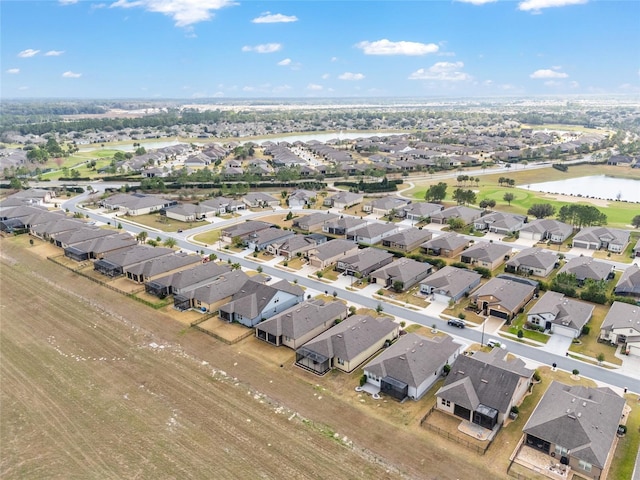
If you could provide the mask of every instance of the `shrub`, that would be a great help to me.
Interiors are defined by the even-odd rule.
[[[467,317],[466,316],[465,314],[461,312],[461,313],[458,314],[458,319],[459,317],[462,321],[463,320]]]
[[[575,376],[579,375],[579,370],[577,369],[573,369],[572,372],[573,375]]]
[[[469,265],[465,263],[461,262],[455,262],[451,264],[451,266],[459,268],[468,269],[469,267]]]
[[[520,339],[522,339],[524,335],[524,333],[522,329],[519,329],[517,333],[517,337]]]
[[[583,325],[581,333],[584,335],[589,335],[590,331],[590,326],[586,325]]]
[[[541,376],[537,369],[536,371],[535,369],[533,376],[533,379],[538,382],[541,380]]]
[[[481,274],[482,278],[491,278],[492,274],[490,269],[483,267],[475,267],[473,270],[480,274]]]
[[[515,414],[519,414],[519,407],[515,405],[511,407],[511,412]]]
[[[445,364],[443,368],[443,371],[445,375],[447,375],[449,374],[451,370],[451,366],[449,364]]]
[[[359,381],[361,387],[365,384],[367,380],[367,376],[363,374],[360,379],[360,383]]]

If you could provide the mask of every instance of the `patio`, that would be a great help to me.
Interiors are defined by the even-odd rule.
[[[568,465],[562,465],[557,458],[554,458],[540,451],[525,445],[520,444],[519,450],[514,458],[514,462],[519,464],[539,474],[555,480],[570,480],[574,473]]]

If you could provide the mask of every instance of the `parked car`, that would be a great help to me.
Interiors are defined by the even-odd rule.
[[[448,325],[460,328],[464,328],[466,325],[464,321],[460,319],[456,319],[455,318],[447,320]]]
[[[498,347],[504,349],[506,348],[506,345],[501,344],[501,342],[497,340],[493,339],[489,339],[487,342],[487,346],[492,347],[490,348]]]

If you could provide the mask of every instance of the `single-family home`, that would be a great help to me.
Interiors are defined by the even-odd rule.
[[[341,257],[337,261],[336,270],[342,272],[347,275],[357,276],[361,278],[367,278],[371,272],[391,263],[394,258],[392,254],[380,249],[369,247],[354,252],[353,254]]]
[[[532,413],[523,429],[524,437],[523,448],[530,448],[548,455],[551,462],[567,466],[563,478],[570,478],[572,473],[578,476],[595,480],[604,479],[603,475],[613,456],[617,442],[617,429],[622,420],[626,400],[607,387],[599,387],[571,386],[553,381]]]
[[[547,291],[534,305],[527,314],[527,322],[532,325],[538,326],[550,331],[555,334],[577,338],[582,334],[582,330],[592,317],[595,305],[566,297],[564,294],[552,291]]]
[[[452,300],[456,302],[466,294],[474,289],[480,284],[482,276],[477,272],[466,269],[449,266],[446,266],[430,275],[421,282],[420,288],[420,292],[426,295],[432,295],[435,301],[443,303],[447,303]]]
[[[446,257],[454,257],[461,253],[469,243],[469,240],[463,236],[452,232],[440,235],[429,240],[420,245],[421,249],[427,254]]]
[[[399,291],[407,290],[428,276],[433,270],[433,266],[428,263],[406,258],[401,258],[374,271],[370,275],[371,282],[378,284],[386,288],[393,288]]]
[[[524,361],[518,358],[510,358],[507,351],[499,348],[495,348],[489,352],[476,352],[471,356],[459,355],[453,363],[443,385],[436,394],[436,409],[488,429],[502,426],[513,406],[519,405],[527,392],[535,370],[526,368]]]
[[[524,239],[528,239],[540,241],[544,241],[548,240],[552,243],[559,244],[564,242],[573,232],[573,228],[572,226],[554,219],[536,219],[522,227],[519,232],[519,236]]]
[[[320,299],[309,299],[284,311],[277,315],[261,322],[256,327],[256,337],[276,346],[283,345],[295,350],[304,344],[335,325],[339,321],[344,320],[348,314],[348,309],[346,304],[340,301],[332,301],[326,302]]]
[[[439,212],[444,209],[443,205],[425,202],[414,202],[416,203],[411,203],[397,210],[396,215],[401,218],[405,218],[407,220],[419,222],[420,221],[424,221],[431,218],[432,214]]]
[[[287,200],[287,203],[290,208],[303,208],[308,205],[310,206],[315,204],[315,201],[317,197],[317,192],[303,189],[299,189],[292,191]]]
[[[173,273],[201,263],[201,258],[197,255],[192,255],[182,252],[177,252],[172,255],[168,255],[150,259],[124,269],[124,273],[127,278],[137,283],[142,283],[159,278],[167,274]]]
[[[177,294],[197,288],[213,281],[224,273],[231,271],[231,266],[227,263],[218,263],[213,261],[209,261],[184,270],[176,272],[145,282],[145,292],[152,295],[160,297],[165,297],[171,294]]]
[[[314,267],[320,269],[324,269],[337,262],[338,259],[342,257],[352,255],[359,249],[358,244],[347,240],[339,239],[334,239],[317,246],[308,251],[309,264]]]
[[[293,227],[305,232],[317,231],[321,231],[325,223],[337,219],[339,215],[328,212],[318,212],[298,217],[294,219],[292,223]]]
[[[613,266],[607,263],[601,261],[595,260],[591,257],[580,256],[571,259],[560,269],[558,273],[565,273],[574,274],[580,286],[588,279],[597,281],[602,280],[608,280],[612,279],[614,275]]]
[[[625,269],[615,287],[614,291],[615,295],[636,298],[640,303],[640,266],[633,264]]]
[[[358,204],[362,203],[363,199],[364,198],[362,194],[343,191],[327,197],[323,200],[323,205],[333,208],[341,209],[345,209]]]
[[[132,216],[148,214],[162,210],[177,204],[177,201],[163,198],[158,196],[138,194],[130,194],[120,193],[111,196],[101,201],[99,205],[108,210],[113,210],[122,211],[124,214]]]
[[[323,232],[331,235],[344,236],[366,225],[367,221],[360,218],[346,216],[342,216],[339,218],[326,221],[321,228]]]
[[[459,218],[463,220],[466,226],[472,224],[482,215],[482,210],[477,209],[464,206],[453,206],[433,213],[430,218],[432,223],[439,224],[447,224],[450,219],[455,218]]]
[[[168,255],[172,255],[176,252],[171,248],[157,247],[153,247],[145,245],[135,245],[126,249],[110,253],[94,263],[94,270],[106,276],[113,277],[123,275],[126,270],[136,265],[152,259]]]
[[[385,344],[389,344],[398,337],[400,326],[389,317],[374,317],[367,315],[353,315],[312,339],[296,350],[296,364],[318,375],[322,375],[334,368],[347,372],[351,372],[382,348]]]
[[[220,240],[230,243],[237,239],[243,242],[252,234],[271,228],[275,225],[265,222],[252,220],[248,220],[222,229],[220,233]]]
[[[387,224],[384,223],[372,222],[350,232],[346,234],[346,239],[356,242],[372,245],[380,242],[384,238],[396,233],[399,229],[396,225],[391,223]]]
[[[273,242],[266,246],[266,251],[273,255],[283,256],[286,259],[291,259],[296,256],[301,256],[305,254],[313,248],[326,242],[328,238],[320,234],[295,234],[281,241]]]
[[[45,240],[53,239],[55,236],[64,232],[72,232],[81,229],[88,225],[87,223],[81,220],[73,218],[66,217],[64,218],[57,218],[44,223],[39,223],[30,227],[29,232],[31,235]]]
[[[179,204],[163,209],[164,213],[168,219],[169,218],[183,222],[192,222],[214,217],[220,212],[216,209],[203,204],[198,205],[190,204]]]
[[[451,337],[446,335],[429,338],[411,333],[402,337],[363,367],[366,382],[379,389],[382,393],[402,402],[406,397],[417,401],[429,390],[438,379],[442,377],[445,366],[453,363],[462,349],[462,345],[455,343]]]
[[[282,280],[272,285],[268,285],[249,280],[233,296],[231,301],[219,308],[221,319],[231,322],[237,322],[249,327],[255,327],[261,320],[269,318],[304,300],[304,291],[301,287]]]
[[[407,252],[414,250],[424,243],[432,238],[432,234],[430,231],[411,227],[411,228],[403,230],[397,233],[387,236],[382,239],[382,245],[386,248]]]
[[[280,205],[280,200],[268,194],[261,192],[250,192],[243,196],[242,201],[250,208],[256,208],[275,207]]]
[[[500,234],[505,235],[518,231],[524,226],[527,216],[498,212],[492,212],[482,216],[474,221],[474,229],[482,231],[488,230],[487,231]]]
[[[620,165],[629,166],[634,163],[634,158],[628,155],[616,154],[618,155],[612,155],[607,161],[607,165],[611,165],[615,166]]]
[[[92,239],[87,241],[68,246],[64,248],[64,255],[79,262],[91,259],[100,259],[108,255],[119,251],[126,250],[138,244],[138,242],[132,235],[127,232],[122,232],[118,233],[112,233],[111,235]]]
[[[225,197],[221,196],[220,197],[216,197],[200,202],[200,205],[214,209],[217,213],[221,215],[227,213],[234,212],[246,209],[246,205],[243,201]]]
[[[295,235],[294,231],[275,228],[271,228],[263,230],[251,234],[245,238],[245,243],[247,247],[255,251],[261,251],[266,249],[270,244],[280,244]]]
[[[95,239],[114,235],[114,231],[109,229],[105,229],[89,225],[82,225],[79,229],[75,230],[74,229],[61,232],[55,233],[50,236],[54,243],[57,247],[64,248]]]
[[[410,203],[410,201],[402,198],[388,196],[386,197],[378,198],[364,204],[362,208],[363,212],[370,213],[379,216],[389,215],[392,211],[396,212]]]
[[[633,249],[633,256],[636,257],[640,257],[640,237]]]
[[[595,250],[604,249],[614,253],[623,253],[630,240],[630,231],[606,227],[587,227],[580,230],[573,238],[573,246],[575,247]]]
[[[476,305],[479,311],[484,315],[490,315],[510,321],[516,316],[533,297],[536,292],[536,287],[530,284],[518,282],[508,279],[495,277],[490,280],[475,291],[470,296],[472,303]]]
[[[234,270],[217,274],[207,280],[182,289],[180,293],[174,293],[174,308],[180,311],[188,310],[192,308],[202,312],[217,312],[221,306],[226,304],[231,300],[233,295],[242,289],[248,282],[258,283],[262,280],[261,276],[249,277],[246,273],[241,270]]]
[[[508,259],[512,251],[512,247],[496,243],[482,242],[478,242],[468,248],[461,253],[461,262],[471,264],[475,266],[479,266],[493,270],[500,266]]]
[[[517,273],[525,275],[534,275],[540,277],[547,277],[558,265],[559,259],[558,254],[551,251],[535,247],[531,247],[522,250],[506,262],[505,271],[512,273]]]
[[[603,321],[600,332],[600,339],[615,345],[623,345],[622,351],[629,355],[640,356],[640,306],[629,304],[622,302],[614,301]]]

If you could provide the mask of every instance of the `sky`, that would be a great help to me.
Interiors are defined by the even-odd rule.
[[[46,1],[4,0],[0,2],[0,98],[128,98],[177,99],[225,98],[474,97],[557,95],[640,94],[640,0],[383,0],[291,0],[287,1],[227,0],[52,0]]]

